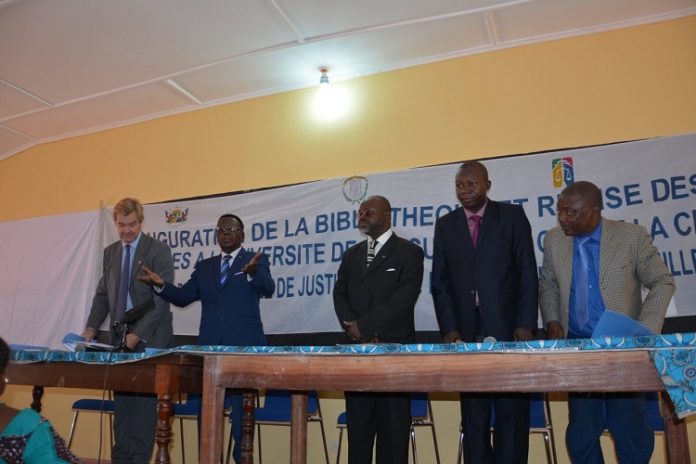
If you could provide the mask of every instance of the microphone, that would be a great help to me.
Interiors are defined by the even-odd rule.
[[[154,299],[150,297],[150,299],[133,307],[132,309],[126,312],[122,320],[113,322],[113,326],[117,327],[120,325],[131,324],[139,320],[155,307]]]

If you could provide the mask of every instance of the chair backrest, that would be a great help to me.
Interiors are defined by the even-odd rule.
[[[72,406],[72,410],[89,411],[93,411],[98,412],[102,411],[106,413],[113,413],[114,409],[114,404],[113,400],[103,400],[99,399],[83,398],[75,401]]]
[[[261,419],[265,421],[290,422],[291,418],[291,392],[288,390],[267,390],[265,396],[263,407],[256,411],[257,420]],[[319,405],[316,391],[309,391],[308,396],[307,414],[310,421],[318,415]]]
[[[546,398],[544,393],[530,393],[530,429],[546,429],[550,421],[548,415]]]
[[[428,393],[411,393],[411,413],[412,419],[424,418],[428,418]]]

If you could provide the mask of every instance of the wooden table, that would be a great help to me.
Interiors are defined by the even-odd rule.
[[[201,391],[203,363],[202,357],[180,354],[170,354],[137,361],[118,364],[88,364],[77,362],[9,363],[6,373],[9,384],[34,386],[32,408],[40,412],[44,387],[55,387],[103,389],[141,393],[154,393],[158,395],[156,435],[156,463],[170,463],[168,449],[171,438],[172,397],[179,393],[197,393]]]
[[[548,351],[539,353],[517,352],[486,352],[451,354],[420,353],[387,355],[301,354],[209,354],[205,356],[204,368],[202,430],[199,463],[206,464],[220,463],[223,439],[222,414],[225,388],[264,388],[293,390],[290,463],[304,464],[306,460],[306,416],[307,390],[470,392],[520,392],[587,391],[600,392],[623,391],[659,391],[664,389],[647,351]],[[690,463],[686,424],[671,413],[665,413],[668,461],[672,463]],[[253,396],[248,394],[245,398],[242,449],[242,464],[253,464]],[[671,403],[667,402],[663,411],[672,411]]]

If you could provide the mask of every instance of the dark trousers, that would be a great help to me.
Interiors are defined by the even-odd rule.
[[[374,443],[376,437],[376,464],[408,464],[408,449],[411,423],[410,404],[410,393],[345,392],[348,436],[348,464],[370,464],[372,460]]]
[[[121,392],[114,392],[114,432],[115,442],[112,450],[111,457],[113,464],[148,464],[152,456],[155,436],[155,430],[157,419],[157,399],[156,395],[137,394]]]
[[[226,393],[226,403],[231,406],[230,417],[231,422],[232,434],[234,440],[233,453],[233,458],[235,463],[240,463],[241,461],[242,424],[243,410],[243,395],[237,392],[232,393],[228,390]]]
[[[527,463],[529,442],[530,412],[529,397],[525,394],[499,394],[477,393],[461,393],[462,431],[464,435],[463,448],[464,459],[466,463],[489,464]],[[492,409],[495,413],[495,421],[493,439],[493,446],[491,446],[490,435]]]
[[[570,393],[569,398],[569,423],[566,433],[566,445],[573,464],[604,464],[599,438],[604,430],[608,428],[614,439],[617,457],[620,463],[640,464],[649,462],[654,448],[654,435],[647,422],[646,414],[645,393]]]

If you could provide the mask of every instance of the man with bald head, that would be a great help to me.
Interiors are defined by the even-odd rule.
[[[602,198],[600,189],[589,181],[578,181],[562,191],[557,203],[558,227],[549,231],[544,238],[544,255],[539,286],[540,307],[548,338],[590,338],[603,312],[610,310],[633,319],[655,333],[660,333],[668,305],[675,289],[674,280],[661,260],[646,229],[639,225],[609,220],[601,216]],[[605,427],[613,434],[619,462],[648,463],[654,447],[654,435],[646,423],[644,394],[590,394],[576,393],[569,396],[569,423],[566,435],[568,452],[573,463],[604,463],[599,438]],[[641,299],[641,287],[648,288],[646,299]]]
[[[491,186],[486,167],[478,161],[466,161],[460,166],[454,179],[456,195],[463,206],[438,219],[435,228],[431,290],[443,343],[480,341],[487,337],[492,337],[499,341],[530,340],[538,318],[537,292],[538,279],[530,224],[521,206],[494,201],[487,197]],[[506,463],[522,464],[527,462],[529,439],[529,396],[518,394],[461,393],[462,431],[464,435],[463,449],[466,462],[481,464]],[[490,429],[492,408],[495,413],[494,441],[491,448]]]
[[[358,228],[368,238],[348,249],[343,256],[333,294],[335,309],[339,322],[345,331],[347,343],[415,343],[414,308],[420,292],[423,274],[423,249],[411,242],[397,236],[391,229],[391,207],[389,201],[381,196],[371,196],[362,202],[358,210]],[[376,438],[376,464],[407,464],[410,424],[410,393],[396,393],[346,392],[349,464],[368,464],[372,462],[373,446]]]

